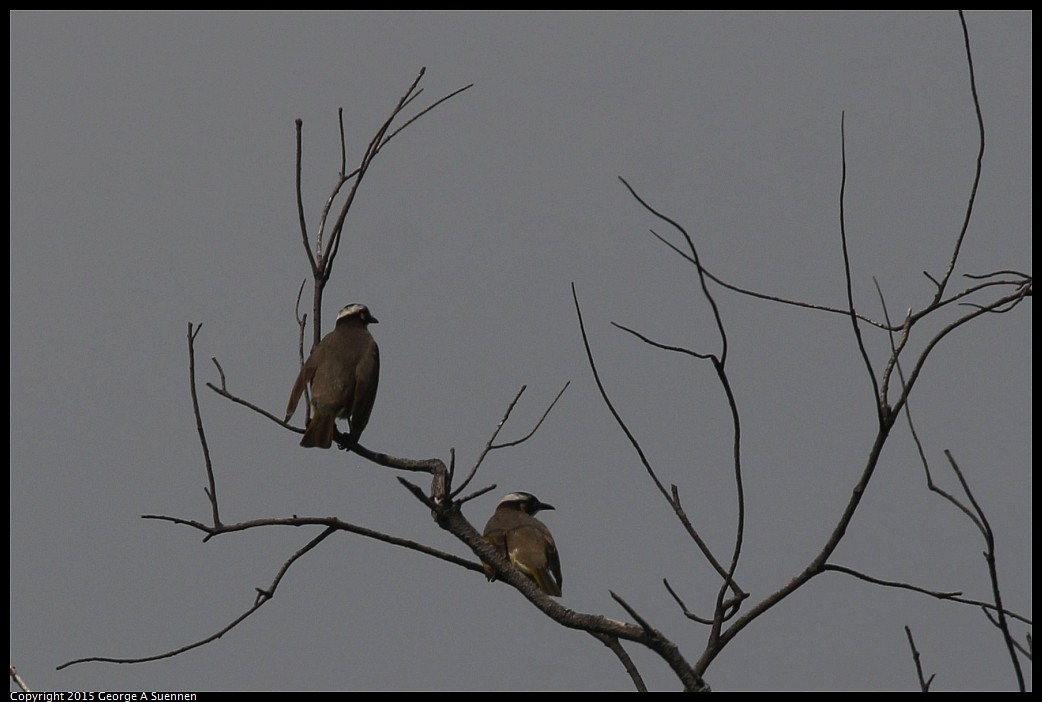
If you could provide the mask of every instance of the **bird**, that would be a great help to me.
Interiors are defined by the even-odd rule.
[[[306,385],[310,382],[312,417],[299,444],[304,447],[330,448],[336,427],[336,418],[347,418],[349,425],[349,446],[356,445],[367,424],[374,404],[379,378],[379,349],[367,326],[379,322],[364,304],[349,304],[340,310],[334,327],[312,350],[307,360],[301,368],[291,391],[285,419],[287,423],[294,413]]]
[[[538,498],[528,492],[512,492],[502,498],[484,528],[483,535],[499,552],[526,575],[547,595],[561,597],[562,577],[559,556],[554,539],[546,525],[534,516],[538,511],[555,509],[552,505],[540,502]],[[489,581],[495,580],[495,574],[490,565],[486,563],[484,569]]]

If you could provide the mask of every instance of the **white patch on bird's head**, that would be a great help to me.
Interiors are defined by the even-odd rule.
[[[536,497],[533,494],[519,491],[507,494],[498,503],[497,508],[502,507],[512,507],[520,510],[528,514],[534,515],[542,510],[554,510],[555,508],[549,504],[543,503]]]
[[[499,502],[500,505],[504,504],[517,503],[522,504],[530,502],[538,502],[538,498],[531,494],[526,492],[514,492],[506,495]]]
[[[357,303],[352,303],[341,309],[337,316],[337,322],[348,317],[353,317],[366,324],[379,322],[373,317],[366,305]]]

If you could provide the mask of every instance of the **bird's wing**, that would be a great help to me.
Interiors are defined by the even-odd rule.
[[[483,536],[502,556],[507,557],[506,543],[507,541],[507,535],[505,530],[494,526],[494,518],[486,525]],[[483,568],[487,578],[491,581],[496,579],[494,569],[487,563],[483,563]]]
[[[545,536],[547,540],[547,556],[549,568],[553,576],[556,581],[558,592],[560,592],[563,581],[561,570],[559,555],[554,541],[551,535],[547,532]]]
[[[310,357],[307,362],[302,366],[293,386],[289,400],[284,421],[288,422],[295,412],[305,388],[315,374],[315,366],[310,363]]]
[[[510,532],[508,538],[508,554],[512,562],[520,569],[531,577],[544,592],[553,596],[560,596],[561,592],[559,575],[560,566],[555,545],[547,530],[538,526],[520,526]]]
[[[379,371],[380,367],[378,346],[372,340],[369,352],[364,354],[357,364],[355,375],[355,384],[350,422],[351,435],[357,440],[367,424],[375,402],[379,380]]]

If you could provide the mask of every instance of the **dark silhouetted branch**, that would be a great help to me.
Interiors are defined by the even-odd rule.
[[[910,646],[920,688],[920,692],[928,692],[931,684],[936,675],[932,675],[925,680],[920,658],[920,654],[915,645],[910,628],[906,625],[904,628]]]

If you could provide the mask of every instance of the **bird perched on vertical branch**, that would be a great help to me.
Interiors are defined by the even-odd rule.
[[[314,348],[299,373],[293,387],[287,408],[285,421],[289,421],[295,411],[306,385],[310,383],[312,416],[300,444],[305,447],[331,448],[337,418],[347,418],[349,425],[349,446],[355,445],[367,424],[374,404],[379,378],[379,353],[378,346],[367,328],[370,323],[379,323],[364,304],[349,304],[339,311],[335,326]]]
[[[538,511],[555,509],[552,505],[540,502],[534,495],[523,491],[506,494],[499,502],[494,513],[485,526],[483,536],[505,557],[515,566],[529,577],[542,591],[551,596],[560,597],[562,581],[560,562],[556,544],[547,526],[534,516]],[[490,581],[495,579],[494,571],[488,564],[484,564],[485,573]]]

